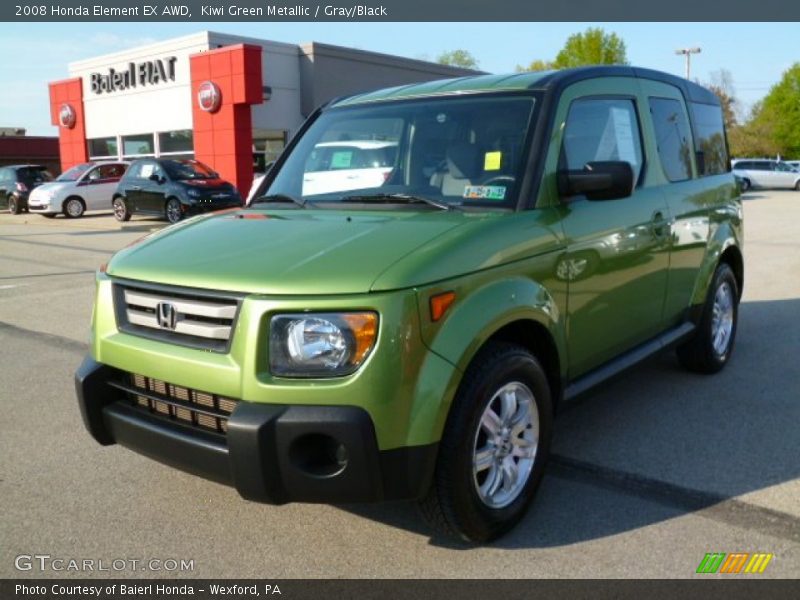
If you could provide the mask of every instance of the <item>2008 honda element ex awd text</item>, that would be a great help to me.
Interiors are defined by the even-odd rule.
[[[335,100],[313,113],[268,174],[250,207],[199,216],[162,230],[117,253],[98,274],[91,352],[75,376],[84,425],[101,445],[119,443],[158,460],[235,487],[244,498],[265,502],[351,502],[415,499],[432,525],[467,540],[488,542],[521,520],[543,477],[553,430],[553,414],[559,405],[658,350],[674,346],[684,367],[707,374],[720,370],[732,357],[743,278],[742,210],[729,160],[721,110],[715,95],[692,82],[649,70],[626,67],[595,67],[553,72],[479,76],[399,87]],[[331,189],[307,174],[324,158],[326,170],[353,170],[355,151],[369,141],[392,147],[392,162],[380,178],[334,178]]]

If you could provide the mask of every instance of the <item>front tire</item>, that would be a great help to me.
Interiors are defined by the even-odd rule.
[[[506,533],[523,518],[541,481],[552,435],[552,399],[547,377],[538,360],[526,348],[508,343],[490,342],[475,358],[466,373],[454,400],[441,442],[432,484],[425,498],[420,501],[421,512],[432,527],[443,533],[473,542],[488,542]]]
[[[20,203],[18,199],[13,196],[9,196],[8,201],[8,212],[11,214],[17,215],[21,213]]]
[[[120,222],[125,222],[129,221],[131,217],[131,213],[128,208],[126,203],[123,198],[118,197],[113,200],[112,205],[113,210],[115,219]]]
[[[180,221],[183,216],[182,207],[180,201],[174,197],[167,200],[165,207],[165,217],[170,224],[174,224]]]
[[[83,201],[79,198],[75,197],[71,197],[64,202],[63,211],[64,215],[68,218],[78,218],[84,215],[85,208]]]
[[[731,267],[725,263],[720,263],[716,269],[696,332],[690,340],[677,348],[677,354],[680,364],[689,370],[701,373],[711,374],[720,371],[728,362],[732,353],[737,329],[739,294],[738,285]]]
[[[741,192],[745,192],[749,191],[752,187],[751,183],[749,179],[743,179],[740,184],[741,188]]]

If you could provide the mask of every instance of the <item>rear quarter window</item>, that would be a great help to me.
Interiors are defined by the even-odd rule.
[[[709,176],[724,173],[730,171],[728,152],[726,140],[722,110],[720,106],[694,102],[690,104],[695,127],[696,147],[698,154],[698,168],[700,176]],[[737,168],[752,168],[752,165]]]

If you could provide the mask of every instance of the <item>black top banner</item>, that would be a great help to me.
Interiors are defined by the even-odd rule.
[[[576,22],[647,21],[693,22],[700,21],[773,21],[777,22],[800,21],[800,2],[785,0],[676,0],[658,2],[642,0],[339,0],[274,2],[267,0],[186,0],[175,2],[160,2],[156,0],[72,0],[18,1],[0,2],[0,20],[21,22],[118,21],[152,22],[281,22],[285,21],[356,22],[437,22],[572,21]]]

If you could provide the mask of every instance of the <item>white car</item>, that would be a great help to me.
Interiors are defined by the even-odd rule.
[[[794,189],[800,191],[800,174],[788,163],[781,161],[766,159],[739,159],[732,162],[732,168],[735,176],[739,178],[742,191],[746,191],[752,188]]]
[[[394,167],[398,145],[396,141],[360,140],[319,143],[315,146],[306,164],[303,179],[302,195],[307,196],[380,187],[387,181]]]
[[[800,160],[794,160],[792,161],[786,161],[786,164],[790,165],[794,170],[800,172]]]
[[[81,217],[85,211],[98,210],[110,210],[112,206],[112,198],[118,183],[130,164],[123,161],[83,163],[75,166],[63,173],[54,181],[41,185],[32,191],[28,200],[28,211],[50,217],[62,213],[69,218]]]

